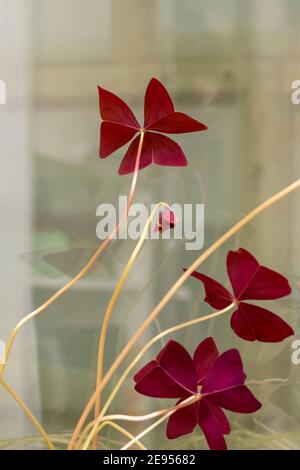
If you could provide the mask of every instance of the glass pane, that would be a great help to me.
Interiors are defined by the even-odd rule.
[[[119,195],[128,196],[132,176],[118,176],[118,169],[125,152],[123,147],[105,160],[98,157],[100,123],[97,84],[115,93],[132,107],[138,119],[142,122],[144,91],[151,77],[157,77],[169,90],[177,109],[207,124],[209,131],[171,136],[182,148],[188,160],[188,168],[150,166],[139,173],[135,201],[149,205],[160,202],[205,205],[204,248],[186,251],[185,240],[147,240],[125,284],[112,315],[105,354],[106,371],[142,322],[187,267],[229,228],[254,207],[299,177],[299,109],[291,102],[292,82],[300,77],[298,54],[300,6],[296,0],[211,0],[126,0],[32,0],[25,3],[19,0],[0,0],[0,80],[6,84],[6,104],[0,104],[1,198],[1,305],[0,340],[7,341],[15,323],[43,303],[82,269],[100,244],[95,231],[100,218],[95,211],[100,203],[111,203],[118,207]],[[292,296],[259,304],[284,317],[294,327],[295,335],[278,344],[242,341],[229,327],[229,314],[173,334],[191,353],[207,335],[213,335],[221,351],[235,347],[241,352],[249,380],[282,378],[286,382],[253,384],[253,390],[263,405],[262,411],[248,416],[229,413],[233,431],[227,439],[229,448],[276,449],[299,447],[300,404],[296,387],[299,366],[292,362],[292,345],[298,334],[300,236],[299,194],[295,193],[269,209],[232,237],[205,261],[200,270],[229,287],[226,272],[226,253],[241,246],[254,254],[263,264],[285,275],[293,288]],[[17,335],[5,372],[6,381],[16,390],[51,435],[59,435],[63,446],[95,388],[98,342],[104,312],[137,241],[126,239],[113,241],[87,275],[43,312],[25,325]],[[203,299],[204,293],[201,284],[190,278],[182,287],[133,348],[126,365],[152,336],[168,327],[214,311]],[[41,440],[18,440],[38,433],[10,397],[3,392],[0,397],[0,434],[2,447],[44,446]],[[110,413],[142,414],[172,405],[173,401],[146,398],[135,392],[131,373],[110,408]],[[167,441],[164,424],[143,439],[147,448],[204,449],[207,445],[200,431],[174,441]],[[106,427],[100,446],[117,448],[126,438]],[[155,357],[163,343],[157,342],[136,367]],[[144,424],[130,423],[128,428],[134,436],[143,429]],[[120,376],[121,368],[104,392],[105,399]]]

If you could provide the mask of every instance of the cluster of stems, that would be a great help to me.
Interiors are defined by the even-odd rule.
[[[299,179],[258,206],[227,231],[199,256],[179,278],[147,317],[128,342],[103,377],[103,364],[108,327],[113,310],[132,267],[143,246],[154,218],[162,207],[170,207],[163,202],[157,204],[152,212],[115,288],[104,315],[99,336],[98,359],[95,390],[84,409],[74,430],[68,446],[68,450],[98,448],[100,432],[108,425],[126,437],[128,441],[122,449],[127,449],[134,445],[142,449],[146,449],[141,441],[143,437],[159,425],[178,409],[199,400],[201,396],[197,395],[190,397],[176,406],[156,411],[144,416],[114,415],[108,415],[107,412],[118,392],[126,379],[145,353],[159,340],[177,331],[211,319],[229,312],[234,306],[234,303],[223,309],[176,325],[160,333],[154,337],[141,349],[123,372],[103,406],[101,400],[103,390],[125,360],[131,350],[146,330],[193,272],[213,253],[230,238],[263,211],[300,187]],[[5,362],[0,367],[0,383],[22,409],[40,434],[49,450],[55,450],[53,443],[45,430],[22,400],[10,386],[4,381],[3,376],[14,341],[19,330],[30,320],[44,311],[50,305],[84,276],[93,265],[105,248],[118,232],[126,220],[134,197],[143,145],[144,131],[141,131],[134,172],[126,210],[119,223],[108,237],[99,247],[93,256],[81,271],[43,304],[25,317],[16,325],[11,334],[7,343]],[[142,422],[159,418],[135,437],[127,430],[114,421]],[[89,422],[87,421],[93,411],[93,419]]]

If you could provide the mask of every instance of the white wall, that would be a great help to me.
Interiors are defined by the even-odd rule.
[[[0,105],[0,160],[1,164],[0,179],[0,333],[0,339],[6,340],[15,323],[32,309],[30,301],[30,277],[26,264],[21,260],[21,255],[30,250],[30,230],[31,224],[30,191],[31,187],[30,176],[30,78],[29,74],[30,56],[29,28],[30,3],[23,0],[0,0],[0,77],[5,81],[7,88],[7,101],[5,105]],[[37,376],[34,326],[31,322],[17,337],[5,374],[6,380],[32,409],[38,417],[40,412]],[[0,392],[0,439],[33,434],[35,432],[23,412],[1,387]]]

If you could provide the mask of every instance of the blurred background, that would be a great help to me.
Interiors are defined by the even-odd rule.
[[[300,3],[296,0],[188,0],[0,0],[0,77],[7,85],[7,105],[0,105],[0,214],[1,218],[0,309],[0,339],[5,341],[16,322],[43,302],[81,269],[100,243],[96,236],[96,207],[103,202],[117,203],[119,194],[126,195],[131,183],[130,176],[117,176],[117,170],[125,150],[121,149],[106,160],[98,159],[99,123],[97,84],[116,93],[132,106],[137,116],[142,117],[144,91],[151,76],[157,77],[167,86],[178,109],[209,125],[206,133],[175,136],[187,155],[189,166],[185,169],[150,167],[139,174],[136,201],[150,204],[160,201],[205,204],[205,248],[257,204],[300,177],[300,107],[291,103],[292,82],[300,78]],[[17,391],[50,433],[65,436],[75,425],[82,409],[94,389],[97,345],[102,316],[117,281],[134,246],[134,242],[123,240],[112,243],[87,276],[18,334],[5,374],[7,382]],[[299,365],[293,365],[291,359],[293,337],[275,345],[242,342],[230,329],[228,316],[173,335],[192,352],[205,335],[213,335],[221,351],[234,346],[241,350],[249,379],[283,378],[288,381],[278,384],[256,384],[252,389],[263,403],[263,409],[252,416],[231,415],[233,432],[227,442],[232,449],[294,449],[300,447]],[[241,246],[253,252],[263,264],[281,272],[291,281],[293,293],[289,298],[269,303],[269,307],[289,321],[299,339],[300,233],[299,205],[300,195],[296,193],[274,206],[250,224],[206,261],[202,271],[226,284],[225,258],[227,251]],[[138,326],[199,252],[185,251],[183,241],[147,241],[132,271],[113,314],[105,358],[105,368],[109,366]],[[132,358],[145,341],[162,329],[212,311],[204,302],[201,284],[192,279],[185,284],[132,351]],[[1,448],[21,448],[34,444],[21,438],[36,435],[35,430],[5,391],[0,389],[0,430]],[[130,376],[111,408],[111,412],[135,414],[156,410],[171,403],[138,396]],[[167,442],[163,425],[143,440],[148,448],[207,448],[199,430],[190,436]],[[116,448],[124,438],[114,431],[105,430],[101,446]],[[162,345],[158,343],[140,364],[153,357]],[[132,433],[142,430],[142,424],[129,426]]]

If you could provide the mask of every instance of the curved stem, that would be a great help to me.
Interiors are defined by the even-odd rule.
[[[141,156],[144,137],[144,132],[141,131],[135,166],[132,182],[127,204],[126,210],[121,219],[109,236],[102,243],[89,261],[80,272],[59,290],[45,302],[42,305],[26,316],[16,325],[11,334],[7,343],[4,364],[7,360],[15,338],[18,332],[23,325],[37,315],[41,313],[57,299],[74,285],[88,272],[105,248],[116,235],[127,218],[128,212],[133,200],[135,191]],[[5,367],[3,363],[0,367],[0,376],[1,378]]]
[[[78,440],[74,449],[76,450],[80,450],[82,448],[82,444],[85,438],[87,433],[92,429],[96,421],[97,420],[93,420],[87,425],[81,434]],[[101,420],[96,422],[98,426],[100,422],[101,424]]]
[[[130,448],[133,445],[140,439],[150,432],[158,426],[164,421],[172,415],[175,411],[175,410],[167,413],[153,423],[147,428],[135,437],[132,438],[126,445],[121,448],[121,450],[126,450]]]
[[[167,408],[163,409],[144,415],[135,416],[129,415],[118,414],[103,416],[100,420],[98,424],[104,421],[118,420],[136,422],[144,421],[153,419],[159,416],[167,414],[171,415],[172,414],[179,409],[183,408],[186,406],[196,402],[201,398],[200,394],[196,394],[189,397],[177,405]],[[91,441],[97,433],[97,426],[93,431],[88,437],[83,447],[86,450],[89,446]]]
[[[96,383],[96,389],[98,388],[102,378],[104,354],[107,332],[110,320],[114,307],[132,267],[144,244],[150,226],[157,211],[162,206],[169,207],[166,203],[160,202],[155,206],[146,223],[140,238],[134,250],[131,255],[127,264],[116,286],[108,305],[106,312],[105,312],[99,341],[98,356],[97,374]],[[96,419],[100,412],[101,391],[97,397],[95,404],[95,417]],[[94,441],[94,448],[96,448],[96,441]]]
[[[121,448],[121,450],[126,450],[130,448],[133,445],[138,442],[139,438],[140,439],[150,432],[164,421],[170,416],[174,413],[174,410],[168,412],[143,431],[137,435],[138,436],[132,438],[131,441]],[[279,379],[275,378],[273,379],[265,379],[265,381],[259,381],[251,380],[246,382],[246,384],[265,383],[278,383],[286,382],[286,380],[284,379]]]
[[[129,432],[125,429],[116,423],[115,423],[112,421],[104,421],[97,429],[97,433],[99,433],[104,427],[108,426],[108,425],[127,437],[128,438],[135,441],[136,445],[142,450],[147,450],[145,446]],[[85,447],[81,450],[86,450],[87,448]]]
[[[22,400],[10,386],[5,382],[1,379],[0,383],[11,396],[18,404],[42,436],[49,450],[55,450],[55,448],[51,441],[46,432],[38,421],[27,406],[26,406]]]
[[[84,436],[91,428],[90,434],[94,434],[95,430],[103,418],[108,409],[122,385],[131,371],[150,347],[162,338],[168,335],[180,330],[211,319],[215,318],[224,314],[231,310],[235,306],[234,302],[227,307],[221,310],[212,313],[205,316],[201,317],[176,325],[165,330],[150,340],[140,351],[131,363],[127,367],[114,387],[102,410],[100,415],[93,422],[89,424],[83,432]]]
[[[268,379],[257,380],[253,379],[245,381],[247,385],[259,385],[278,384],[284,384],[288,383],[288,379],[286,378],[266,378]]]
[[[207,321],[222,315],[226,313],[232,309],[235,304],[233,303],[226,308],[212,313],[205,316],[194,319],[174,326],[167,329],[150,340],[140,351],[134,359],[128,366],[116,384],[103,408],[102,413],[106,413],[107,410],[110,405],[127,377],[131,371],[150,347],[162,338],[168,335],[178,331],[185,328]]]
[[[130,340],[116,359],[102,381],[99,387],[90,398],[77,424],[68,447],[72,449],[81,430],[95,402],[98,393],[104,388],[120,365],[122,363],[133,346],[151,323],[168,303],[177,291],[186,281],[192,273],[196,269],[213,253],[235,234],[262,212],[300,187],[300,178],[296,181],[282,190],[258,206],[244,217],[226,232],[203,253],[192,264],[180,277],[173,285],[154,309],[142,324]]]

